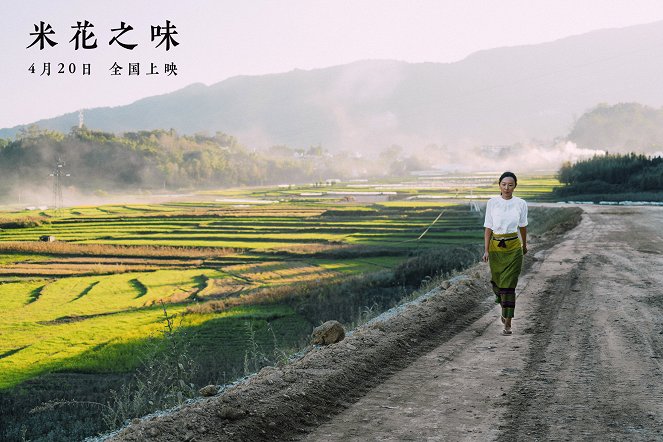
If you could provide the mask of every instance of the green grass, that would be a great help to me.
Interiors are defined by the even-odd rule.
[[[286,306],[259,306],[236,307],[220,313],[186,316],[178,326],[180,332],[191,334],[190,344],[198,348],[208,356],[216,351],[223,352],[223,357],[239,359],[243,356],[247,338],[244,332],[232,335],[234,330],[243,327],[246,321],[261,321],[285,318],[294,323],[294,327],[298,328],[302,326],[301,319],[297,320],[292,309]],[[150,327],[148,333],[137,336],[125,335],[119,336],[89,348],[68,359],[61,360],[50,368],[62,372],[109,373],[119,373],[131,371],[137,367],[151,340],[160,338],[163,327],[163,313],[159,307],[156,312],[156,327]],[[167,313],[172,314],[178,309],[169,309]]]
[[[128,309],[112,314],[107,313],[81,320],[65,321],[27,321],[23,316],[12,321],[3,316],[1,326],[4,344],[0,354],[9,355],[0,359],[0,389],[10,387],[38,375],[54,371],[99,372],[126,372],[136,367],[142,354],[138,349],[144,346],[146,337],[159,336],[163,328],[163,312],[160,305],[135,309]],[[233,308],[227,311],[213,314],[187,315],[181,326],[194,329],[208,321],[224,318],[248,319],[272,318],[294,314],[285,306],[250,306]],[[185,305],[169,305],[168,314],[182,314],[185,310]],[[13,305],[14,314],[18,310],[16,301]]]
[[[32,262],[45,261],[49,259],[49,256],[28,255],[6,254],[0,254],[0,265],[10,264],[24,262]]]
[[[0,290],[0,355],[10,355],[0,358],[0,389],[14,385],[35,375],[51,369],[61,361],[69,359],[100,345],[119,338],[127,340],[136,339],[152,334],[160,329],[162,312],[157,302],[179,302],[170,306],[171,313],[182,313],[185,309],[184,300],[199,288],[201,275],[217,278],[227,277],[214,269],[180,271],[159,271],[151,273],[114,275],[102,277],[79,277],[1,284]],[[138,290],[132,280],[140,281],[146,290],[146,294]]]
[[[320,267],[337,272],[340,272],[348,274],[354,274],[377,271],[387,268],[388,269],[394,268],[397,264],[403,261],[403,256],[396,256],[394,257],[370,257],[361,259],[343,260],[338,259],[332,260],[317,260],[316,262]]]

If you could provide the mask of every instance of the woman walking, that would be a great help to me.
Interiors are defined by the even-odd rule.
[[[496,298],[496,303],[501,304],[501,320],[504,325],[503,335],[512,335],[511,322],[514,315],[516,297],[515,290],[522,267],[523,255],[527,253],[527,204],[523,199],[513,196],[517,183],[516,175],[511,172],[504,172],[499,179],[500,196],[492,197],[487,204],[484,226],[485,230],[484,240],[485,250],[482,260],[489,263],[491,274],[491,282]]]

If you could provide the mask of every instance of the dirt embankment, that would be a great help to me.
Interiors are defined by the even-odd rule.
[[[551,318],[558,318],[559,293],[575,293],[566,279],[573,278],[574,252],[559,249],[565,244],[592,231],[590,215],[586,215],[581,225],[561,242],[548,237],[550,249],[546,250],[544,238],[534,238],[530,252],[528,274],[523,278],[513,336],[500,335],[499,318],[489,285],[487,266],[479,263],[445,289],[439,288],[386,319],[366,324],[338,344],[313,349],[298,361],[281,368],[267,367],[249,380],[217,396],[199,401],[170,414],[146,419],[123,430],[109,439],[116,441],[192,441],[315,440],[544,440],[550,425],[541,426],[541,416],[560,387],[540,379],[541,365],[560,357],[546,353],[561,350],[551,347],[553,341],[544,339],[555,328]],[[560,346],[569,339],[564,335],[572,326],[567,323],[558,336]],[[547,395],[542,398],[536,391],[544,386]],[[531,421],[521,422],[522,415],[531,415]],[[554,375],[557,364],[546,368]],[[542,409],[530,409],[534,404]]]
[[[480,278],[460,279],[446,290],[437,289],[426,301],[408,306],[399,314],[388,320],[363,326],[339,343],[312,349],[296,362],[280,368],[266,367],[247,382],[237,386],[219,396],[199,401],[172,414],[143,421],[124,430],[110,440],[137,441],[149,440],[170,441],[194,440],[198,441],[281,440],[303,433],[327,419],[421,355],[448,339],[492,308],[487,280]]]

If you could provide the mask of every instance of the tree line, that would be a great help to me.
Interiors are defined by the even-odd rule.
[[[555,193],[560,196],[598,194],[619,194],[639,192],[661,192],[663,188],[663,158],[656,156],[652,157],[641,154],[632,153],[628,154],[615,154],[597,155],[592,158],[572,164],[568,162],[563,165],[558,173],[558,179],[565,186],[555,189]]]
[[[240,144],[235,137],[224,133],[185,135],[179,134],[174,130],[157,129],[117,134],[77,127],[66,133],[42,129],[33,125],[20,131],[14,139],[0,139],[0,201],[16,200],[17,189],[35,189],[42,193],[52,186],[52,174],[58,160],[62,160],[69,175],[64,181],[63,186],[75,188],[83,193],[99,191],[206,189],[235,186],[316,183],[332,178],[348,178],[389,175],[403,175],[426,166],[418,157],[399,146],[387,147],[377,154],[369,154],[365,157],[345,151],[330,153],[320,145],[298,148],[276,145],[264,150],[255,150]]]
[[[332,161],[319,146],[299,151],[282,146],[263,152],[256,152],[242,145],[232,136],[219,132],[212,136],[204,135],[187,136],[178,134],[173,130],[158,130],[131,132],[120,135],[76,127],[66,134],[31,126],[19,133],[15,139],[0,139],[0,198],[5,198],[18,188],[42,188],[51,186],[52,174],[59,158],[65,163],[65,171],[71,175],[65,179],[64,186],[72,186],[84,192],[136,189],[160,189],[209,188],[227,186],[314,182],[336,175],[343,164],[338,158]]]

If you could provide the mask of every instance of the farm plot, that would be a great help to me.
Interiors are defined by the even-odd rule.
[[[230,214],[223,212],[217,214],[192,217],[186,214],[164,217],[154,216],[108,217],[88,218],[66,217],[37,226],[18,229],[9,229],[2,233],[2,241],[34,241],[43,235],[50,235],[61,241],[77,244],[97,244],[235,248],[245,250],[277,250],[285,246],[315,244],[342,243],[375,243],[381,239],[386,244],[396,244],[400,241],[414,239],[427,228],[443,209],[445,214],[431,229],[420,244],[444,241],[447,233],[469,232],[476,229],[476,222],[468,224],[467,219],[476,220],[477,216],[472,214],[466,206],[454,206],[448,203],[429,204],[425,207],[416,206],[380,205],[359,210],[352,207],[346,209],[330,208],[326,210],[305,208],[300,211],[288,205],[280,209],[270,207],[269,212],[258,215],[251,210],[243,216],[235,210]]]
[[[57,216],[50,214],[35,225],[4,230],[0,236],[0,276],[5,282],[0,288],[0,388],[11,386],[36,375],[61,368],[76,369],[77,356],[88,362],[97,349],[108,349],[111,342],[129,342],[158,332],[162,326],[161,302],[168,305],[169,313],[187,316],[188,323],[201,325],[224,312],[204,313],[186,307],[219,299],[238,298],[263,288],[338,279],[350,275],[393,268],[412,250],[481,241],[481,218],[464,204],[432,203],[422,206],[335,204],[322,201],[315,204],[276,203],[265,207],[238,207],[225,203],[176,203],[157,205],[123,205],[67,209]],[[35,241],[42,235],[54,236],[57,241],[50,243]],[[114,365],[120,371],[135,361]],[[250,302],[261,302],[254,297],[247,297]],[[440,220],[431,225],[442,210]]]

